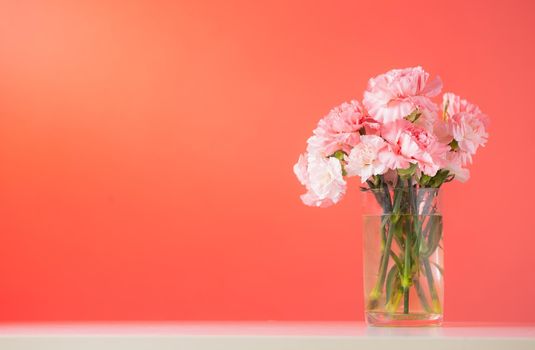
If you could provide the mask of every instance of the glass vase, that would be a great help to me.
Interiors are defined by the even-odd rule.
[[[363,189],[363,226],[365,315],[367,324],[375,326],[426,326],[441,325],[443,318],[443,256],[442,233],[443,223],[439,205],[439,190],[435,188],[420,188],[409,184],[405,185],[401,182],[393,188],[385,185],[382,189]]]

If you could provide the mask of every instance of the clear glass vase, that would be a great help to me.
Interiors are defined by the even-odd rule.
[[[443,222],[439,206],[439,190],[435,188],[419,188],[415,186],[396,185],[396,187],[385,186],[381,189],[368,189],[363,191],[364,285],[366,323],[375,326],[426,326],[441,325],[443,317],[443,256],[442,233]]]

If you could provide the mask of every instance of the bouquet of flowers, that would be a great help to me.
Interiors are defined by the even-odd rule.
[[[480,146],[484,146],[487,140],[487,118],[477,106],[452,93],[443,93],[440,106],[432,100],[441,92],[442,83],[439,77],[433,79],[420,67],[395,69],[369,80],[362,102],[354,100],[334,108],[320,121],[307,142],[306,152],[300,156],[294,170],[298,179],[307,190],[300,198],[307,206],[326,207],[339,202],[347,190],[347,177],[359,176],[362,184],[361,189],[373,194],[383,211],[383,218],[380,224],[382,255],[376,282],[368,297],[368,309],[373,310],[381,299],[385,302],[387,311],[396,312],[401,296],[405,299],[404,312],[408,313],[409,288],[416,284],[420,271],[425,270],[425,257],[438,245],[439,239],[430,236],[441,232],[441,220],[428,220],[430,216],[437,214],[433,198],[444,183],[454,180],[465,182],[469,177],[468,167]],[[433,295],[433,285],[428,290],[433,303],[422,301],[427,311],[440,312],[440,303]],[[383,288],[385,281],[391,274],[386,271],[392,258],[391,288]],[[397,242],[399,251],[393,249],[392,241]]]

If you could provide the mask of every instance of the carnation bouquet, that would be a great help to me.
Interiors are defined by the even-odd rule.
[[[367,201],[364,218],[365,282],[367,321],[372,324],[436,324],[442,321],[442,219],[437,200],[440,188],[446,183],[455,180],[465,182],[469,177],[468,167],[480,146],[484,146],[487,140],[487,118],[477,106],[452,93],[443,93],[440,105],[435,102],[442,89],[442,83],[439,77],[433,79],[420,67],[392,70],[369,80],[362,102],[354,100],[334,108],[320,121],[307,142],[307,148],[294,167],[295,174],[307,191],[300,197],[307,206],[327,207],[340,201],[347,189],[347,179],[356,176],[360,177],[362,196],[373,200]]]

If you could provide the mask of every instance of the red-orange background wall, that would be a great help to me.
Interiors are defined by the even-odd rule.
[[[449,184],[445,189],[446,319],[450,321],[535,322],[534,185],[535,2],[528,1],[327,1],[323,2],[299,1],[0,1],[0,321],[103,320],[265,320],[350,320],[363,319],[361,222],[357,181],[340,204],[328,209],[305,208],[297,197],[303,191],[291,170],[317,120],[342,101],[361,97],[368,78],[390,69],[418,65],[443,78],[446,87],[476,103],[491,117],[491,140],[475,159],[469,183]]]

